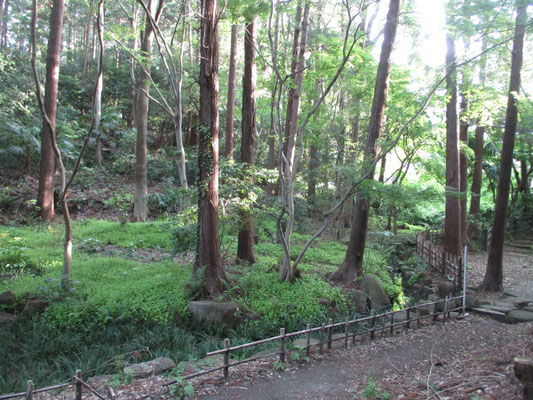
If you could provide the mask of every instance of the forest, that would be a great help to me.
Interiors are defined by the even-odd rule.
[[[486,254],[486,273],[478,289],[500,292],[504,288],[503,253],[509,234],[533,226],[533,47],[529,39],[533,9],[527,0],[290,0],[286,1],[184,0],[0,0],[0,355],[0,394],[24,389],[28,378],[40,386],[64,381],[79,368],[89,375],[117,373],[134,360],[166,355],[177,361],[196,360],[221,347],[226,336],[235,344],[265,338],[285,327],[288,331],[357,313],[350,299],[366,274],[375,277],[395,310],[420,299],[410,288],[423,280],[429,266],[412,250],[415,234],[430,228],[443,228],[443,251],[461,257],[465,248]],[[239,322],[234,326],[203,324],[191,317],[190,302],[201,300],[237,304]]]

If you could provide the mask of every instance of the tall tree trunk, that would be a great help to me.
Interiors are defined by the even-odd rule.
[[[296,271],[293,267],[290,258],[290,253],[291,245],[290,240],[294,222],[294,182],[295,178],[294,161],[301,97],[303,82],[303,76],[307,43],[310,6],[309,2],[305,3],[301,32],[301,39],[299,44],[296,48],[298,54],[296,67],[292,70],[297,72],[295,78],[295,86],[290,90],[287,111],[287,124],[285,128],[284,158],[281,164],[282,168],[285,189],[282,189],[282,203],[286,206],[288,213],[288,217],[284,234],[286,249],[284,253],[282,268],[280,270],[280,280],[285,281],[293,281],[296,275]],[[295,37],[299,36],[299,28],[295,29]]]
[[[468,167],[468,161],[464,150],[460,150],[460,189],[461,195],[460,199],[461,215],[461,230],[462,246],[466,245],[467,239],[467,195],[468,173],[467,171]],[[466,115],[468,106],[468,101],[465,94],[462,92],[461,99],[461,116],[459,124],[459,138],[461,143],[466,147],[468,142],[468,123]]]
[[[472,184],[471,189],[471,200],[469,213],[475,221],[479,220],[480,206],[480,196],[482,180],[482,169],[484,145],[484,133],[485,127],[480,125],[476,126],[475,134],[474,163]]]
[[[0,44],[2,48],[7,48],[8,26],[9,12],[10,0],[5,0],[3,11],[2,30],[0,38]]]
[[[218,100],[219,90],[218,63],[219,40],[217,19],[218,5],[218,0],[201,0],[200,78],[200,116],[198,160],[199,176],[198,188],[199,192],[198,209],[198,239],[197,256],[194,268],[194,274],[197,275],[200,268],[205,268],[203,294],[208,297],[215,297],[223,292],[224,286],[225,273],[221,262],[218,226],[219,219],[218,212],[218,156],[219,122]]]
[[[390,58],[395,39],[398,23],[400,8],[400,0],[390,0],[386,24],[384,30],[384,36],[378,68],[370,117],[363,166],[363,173],[370,172],[368,179],[373,179],[374,171],[372,165],[376,158],[376,145],[381,133],[387,95],[391,64]],[[335,280],[347,283],[352,283],[355,277],[361,275],[363,268],[363,258],[367,233],[369,214],[369,199],[359,191],[357,195],[349,243],[343,264],[339,268],[332,277]]]
[[[226,122],[225,151],[224,155],[233,161],[234,137],[234,118],[235,98],[236,76],[237,52],[238,24],[233,24],[231,32],[230,60],[228,78],[228,88]]]
[[[472,178],[471,195],[471,199],[469,213],[472,218],[472,222],[468,230],[468,234],[470,239],[477,241],[479,237],[479,227],[478,227],[480,208],[480,200],[482,180],[482,169],[484,146],[484,128],[481,116],[477,121],[475,132],[474,163]],[[486,55],[481,55],[479,76],[481,88],[485,86],[486,74]],[[482,51],[485,51],[487,47],[487,40],[483,37],[482,46]]]
[[[443,245],[444,251],[457,256],[461,254],[462,243],[461,234],[461,212],[460,189],[460,171],[459,148],[459,141],[457,125],[457,87],[455,61],[455,45],[453,40],[448,33],[446,37],[447,50],[446,57],[447,68],[446,83],[446,87],[448,99],[446,107],[446,193],[445,224],[444,241]]]
[[[94,103],[94,119],[95,123],[94,130],[96,133],[96,146],[95,153],[96,161],[99,166],[102,166],[103,162],[102,153],[102,141],[100,129],[102,110],[102,100],[103,78],[103,74],[99,74],[97,79]],[[99,16],[97,24],[97,28],[99,32],[99,36],[103,38],[104,16],[104,11],[102,6],[99,10]],[[99,57],[97,60],[97,70],[100,70],[101,66],[99,65],[100,59]],[[101,51],[105,50],[102,47]]]
[[[503,291],[503,269],[502,265],[507,215],[507,209],[509,194],[511,173],[518,112],[515,97],[516,93],[520,92],[522,62],[523,58],[523,48],[527,18],[527,0],[517,0],[517,12],[512,53],[511,72],[508,99],[499,174],[497,193],[491,239],[486,272],[480,288],[486,290]]]
[[[274,83],[271,95],[270,126],[270,130],[268,138],[269,153],[267,167],[272,170],[276,168],[278,159],[277,154],[279,154],[276,150],[276,145],[277,139],[275,133],[275,100],[278,88],[278,80],[274,75]],[[280,13],[277,11],[274,29],[274,51],[277,51],[279,44],[279,31]],[[274,196],[277,184],[273,182],[268,182],[266,189],[266,196]]]
[[[3,30],[3,16],[5,0],[0,0],[0,45],[2,44]]]
[[[244,59],[245,63],[243,81],[242,133],[241,148],[241,163],[245,163],[248,166],[253,166],[254,162],[254,146],[256,130],[255,117],[256,112],[255,95],[255,72],[254,21],[253,19],[246,24],[244,47]],[[253,265],[256,261],[254,250],[254,222],[252,212],[253,205],[251,202],[248,210],[241,210],[241,228],[238,234],[237,263],[241,260]],[[250,178],[252,184],[254,178]]]
[[[311,216],[314,211],[316,191],[317,177],[317,170],[319,165],[318,154],[318,148],[316,144],[312,143],[310,148],[309,155],[309,172],[307,196],[307,200],[310,207]]]
[[[54,0],[50,20],[50,33],[48,43],[47,55],[44,106],[49,120],[52,126],[43,122],[41,145],[41,150],[37,204],[40,209],[40,215],[46,221],[50,221],[54,219],[54,173],[55,168],[54,151],[52,141],[52,136],[55,129],[58,89],[58,83],[60,63],[61,45],[61,36],[63,23],[64,7],[64,0]]]
[[[145,27],[141,43],[141,51],[146,63],[145,68],[142,68],[136,83],[135,96],[135,118],[137,134],[136,137],[136,167],[135,182],[136,186],[134,200],[134,216],[136,220],[142,222],[146,221],[148,214],[148,209],[147,200],[148,196],[147,185],[147,130],[149,103],[149,86],[147,82],[150,80],[152,46],[154,37],[154,29],[147,14],[145,21]],[[162,0],[159,1],[159,7],[155,0],[149,0],[148,4],[148,8],[156,21],[158,18],[157,14],[162,5]]]

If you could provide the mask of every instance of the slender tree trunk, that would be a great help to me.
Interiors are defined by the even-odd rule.
[[[54,174],[55,170],[54,151],[52,143],[52,136],[55,129],[58,89],[58,81],[60,64],[61,44],[61,35],[63,22],[64,8],[64,0],[54,0],[50,20],[50,33],[48,42],[44,106],[49,120],[52,126],[43,122],[41,145],[41,151],[37,205],[40,209],[40,215],[46,221],[50,221],[54,219]]]
[[[480,196],[482,180],[482,169],[484,145],[484,126],[477,125],[475,132],[475,142],[474,155],[475,159],[474,163],[473,176],[471,190],[471,200],[469,213],[476,222],[479,218],[480,208]]]
[[[277,139],[275,133],[275,100],[278,88],[278,81],[274,76],[274,83],[271,95],[270,126],[270,133],[268,139],[269,152],[267,168],[271,170],[276,168],[278,159],[277,154],[280,154],[276,150],[276,145]],[[274,51],[277,51],[279,44],[279,30],[280,12],[276,13],[276,18],[274,28]],[[267,182],[266,192],[267,196],[274,196],[276,189],[276,183]]]
[[[244,65],[243,88],[242,129],[241,152],[241,163],[245,163],[248,166],[253,166],[254,162],[254,146],[256,130],[255,119],[256,110],[255,99],[255,78],[256,80],[255,66],[254,29],[255,25],[253,19],[246,24],[244,47],[245,67]],[[238,235],[237,262],[245,261],[253,265],[256,261],[254,250],[254,222],[252,212],[253,205],[250,201],[250,205],[248,210],[241,210],[241,228]],[[250,178],[252,185],[254,180]]]
[[[303,82],[303,76],[305,60],[305,53],[307,45],[307,38],[310,8],[309,2],[305,2],[304,13],[302,22],[301,39],[298,47],[296,46],[298,54],[297,61],[297,66],[293,69],[297,72],[295,78],[295,86],[289,94],[287,113],[287,124],[285,128],[286,136],[284,158],[281,164],[282,165],[283,177],[285,184],[285,188],[282,192],[282,201],[287,208],[288,216],[284,234],[285,242],[287,251],[284,254],[282,267],[280,270],[280,280],[285,281],[293,281],[297,272],[293,267],[290,258],[290,253],[291,245],[290,240],[294,222],[294,182],[295,178],[294,161],[301,97]],[[299,36],[298,27],[295,31],[295,37]]]
[[[482,119],[478,117],[477,125],[475,131],[474,166],[472,175],[471,200],[469,213],[472,217],[472,222],[468,230],[468,234],[470,239],[477,241],[479,237],[479,229],[478,225],[479,221],[481,188],[482,182],[482,169],[484,146],[484,132],[485,128],[482,124]],[[480,85],[484,88],[486,77],[486,55],[482,55],[480,62],[480,72],[479,70]],[[482,44],[482,51],[485,51],[487,47],[487,42],[484,37]]]
[[[236,76],[237,52],[238,24],[232,25],[231,34],[230,59],[228,79],[228,88],[226,124],[225,149],[224,155],[233,161],[234,137],[234,118],[235,98]]]
[[[465,153],[462,149],[460,152],[460,189],[461,195],[460,199],[461,215],[461,230],[462,246],[466,245],[467,239],[467,196],[468,174],[467,167],[468,169],[468,161]],[[459,124],[459,138],[462,144],[466,147],[468,142],[468,122],[465,115],[467,113],[468,101],[465,94],[462,92],[461,101],[461,118]]]
[[[221,262],[218,226],[219,221],[218,210],[218,156],[219,122],[218,100],[219,90],[218,63],[219,40],[217,19],[218,5],[218,0],[201,0],[200,77],[200,117],[198,163],[199,172],[198,235],[198,241],[197,256],[194,268],[194,274],[197,275],[200,268],[205,268],[204,283],[204,295],[208,297],[215,297],[224,291],[224,285],[225,273]]]
[[[179,62],[177,82],[176,99],[177,107],[175,129],[175,135],[176,145],[178,149],[179,155],[177,162],[178,171],[179,173],[180,183],[183,188],[188,189],[188,184],[186,170],[186,164],[185,149],[183,143],[183,111],[182,88],[184,73],[183,63],[186,28],[185,24],[184,24],[181,44],[179,54]],[[184,5],[183,12],[183,18],[185,19],[186,10]]]
[[[312,214],[314,209],[315,203],[316,190],[317,178],[317,170],[319,165],[318,154],[318,148],[316,144],[312,143],[310,148],[309,155],[309,175],[307,195],[309,207]]]
[[[400,0],[390,0],[386,24],[384,30],[384,36],[378,68],[369,124],[363,167],[363,173],[367,172],[376,158],[377,142],[381,134],[389,81],[391,62],[390,58],[395,39],[398,23],[400,8]],[[363,268],[363,258],[365,247],[369,215],[369,199],[359,191],[356,199],[356,203],[350,235],[350,239],[344,261],[332,278],[346,283],[352,283],[355,277],[361,275]],[[370,172],[369,179],[373,179],[374,171]]]
[[[134,199],[134,216],[136,220],[142,222],[146,221],[148,214],[148,208],[147,201],[148,197],[147,182],[147,130],[149,103],[149,89],[148,82],[150,79],[152,46],[154,37],[154,29],[148,16],[146,16],[145,29],[142,37],[141,48],[142,54],[146,61],[146,67],[142,68],[136,83],[135,119],[137,132],[136,141],[136,170],[135,181],[136,187]],[[150,0],[148,4],[148,8],[156,20],[158,19],[156,12],[162,5],[162,0],[158,6],[155,0]]]
[[[7,46],[8,28],[9,12],[10,0],[5,0],[3,11],[2,30],[0,38],[0,44],[2,48],[6,48]]]
[[[3,30],[3,16],[5,0],[0,0],[0,45],[2,44]]]
[[[448,34],[446,38],[447,48],[446,61],[447,65],[446,88],[448,96],[448,101],[446,107],[446,194],[445,221],[445,227],[443,249],[447,252],[459,256],[461,253],[462,244],[461,233],[461,212],[460,189],[460,170],[459,147],[459,140],[457,126],[457,86],[455,64],[455,45],[453,40]]]
[[[507,215],[507,208],[509,195],[512,164],[518,112],[516,103],[515,94],[520,92],[521,78],[521,71],[523,56],[523,48],[527,18],[527,0],[517,0],[517,12],[512,52],[511,73],[504,131],[498,183],[493,225],[487,265],[485,276],[480,286],[481,289],[499,291],[503,290],[503,269],[502,265]]]
[[[102,110],[102,100],[103,78],[103,74],[98,74],[97,80],[94,103],[94,113],[95,125],[94,130],[96,133],[96,147],[95,151],[96,163],[101,167],[103,163],[102,152],[102,141],[100,129]],[[100,7],[99,11],[99,21],[97,24],[97,28],[99,32],[100,37],[103,37],[104,15],[103,7]],[[100,57],[97,61],[97,71],[101,68],[99,64]]]

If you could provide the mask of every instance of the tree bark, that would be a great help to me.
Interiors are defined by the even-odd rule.
[[[476,127],[475,134],[474,163],[473,176],[471,190],[471,200],[469,213],[473,218],[475,226],[475,221],[479,220],[480,206],[480,196],[482,180],[482,169],[484,145],[484,126],[479,125]]]
[[[52,141],[52,136],[55,129],[58,92],[58,83],[60,63],[61,47],[61,37],[63,23],[64,7],[64,0],[54,0],[50,20],[50,33],[48,42],[46,72],[46,76],[44,106],[49,120],[52,126],[43,121],[39,177],[39,183],[37,205],[40,209],[40,215],[46,221],[50,221],[54,219],[54,177],[55,168],[54,151]]]
[[[103,74],[99,74],[97,79],[94,103],[94,115],[95,125],[94,130],[96,134],[96,149],[95,151],[96,163],[101,167],[103,163],[102,152],[102,139],[100,129],[102,110],[102,100],[103,78]],[[103,7],[100,7],[99,11],[99,16],[97,24],[97,28],[99,32],[99,36],[103,38],[104,14]],[[97,69],[100,70],[99,62],[100,58],[97,58]],[[100,51],[104,51],[103,47]]]
[[[200,78],[200,117],[198,158],[199,178],[198,188],[199,192],[198,215],[198,241],[197,256],[194,268],[194,276],[198,275],[200,268],[205,268],[203,294],[207,297],[215,297],[223,292],[224,286],[225,273],[221,262],[218,226],[219,221],[218,210],[218,156],[219,122],[218,99],[219,92],[218,59],[219,43],[217,17],[218,7],[218,0],[201,0]]]
[[[302,89],[303,85],[303,75],[305,63],[305,53],[307,45],[308,29],[310,6],[308,1],[305,4],[301,30],[301,40],[296,47],[297,59],[296,67],[292,70],[296,72],[294,87],[290,90],[287,111],[287,120],[285,130],[284,157],[281,163],[285,188],[282,191],[282,202],[289,212],[284,234],[286,249],[288,250],[284,254],[282,266],[280,270],[280,280],[285,281],[293,281],[296,275],[296,270],[293,266],[290,259],[290,253],[291,245],[290,240],[292,233],[294,218],[294,181],[295,177],[294,160]],[[300,36],[298,26],[295,30],[295,39]],[[301,7],[298,7],[297,12],[301,13]]]
[[[235,98],[236,76],[237,52],[238,28],[238,24],[233,24],[231,33],[230,60],[228,78],[228,89],[226,121],[225,151],[224,156],[233,161],[234,139],[234,118]]]
[[[375,161],[377,149],[376,145],[381,133],[387,95],[391,64],[390,58],[395,39],[398,23],[400,8],[400,0],[390,0],[386,24],[384,30],[384,36],[378,68],[370,117],[363,166],[363,173],[368,172],[371,165]],[[344,261],[332,277],[335,280],[347,283],[352,283],[355,277],[362,274],[363,266],[363,260],[369,217],[369,199],[359,191],[357,195],[349,242]],[[372,169],[368,179],[374,179],[374,173]]]
[[[2,44],[3,30],[3,16],[5,0],[0,0],[0,45]]]
[[[278,88],[278,80],[274,75],[274,83],[271,95],[270,126],[270,133],[268,139],[269,152],[267,165],[268,169],[272,170],[276,168],[278,159],[277,154],[280,154],[276,150],[276,145],[277,139],[275,133],[275,100]],[[274,28],[274,51],[277,51],[279,44],[279,32],[280,12],[276,13],[276,18]],[[273,182],[268,182],[266,188],[266,196],[275,196],[276,189],[279,185]]]
[[[10,0],[5,0],[5,3],[3,9],[3,13],[2,30],[0,38],[0,44],[2,48],[6,48],[7,46],[8,26],[9,12]]]
[[[136,167],[135,182],[136,186],[134,200],[134,216],[136,221],[142,222],[146,221],[148,214],[148,208],[147,201],[148,197],[147,182],[147,129],[149,105],[149,87],[148,83],[150,79],[152,46],[154,37],[154,29],[147,14],[141,44],[141,52],[146,61],[146,67],[141,69],[139,76],[136,82],[135,97],[135,120],[137,133],[136,138]],[[148,8],[157,22],[159,11],[162,7],[163,0],[160,0],[158,5],[155,0],[149,0],[148,4]]]
[[[446,81],[446,87],[448,99],[446,106],[446,195],[445,218],[445,226],[443,247],[444,251],[457,256],[461,254],[462,243],[461,234],[461,212],[460,189],[460,170],[459,147],[459,141],[457,125],[457,85],[455,63],[455,45],[453,40],[449,34],[446,37],[447,50],[446,57],[447,70]]]
[[[467,194],[468,174],[467,176],[468,162],[467,157],[464,151],[460,149],[460,189],[461,195],[460,199],[461,215],[461,230],[462,246],[466,245],[467,239]],[[465,115],[467,113],[468,101],[465,94],[463,92],[461,98],[461,118],[459,124],[459,138],[461,143],[466,147],[468,142],[468,122]]]
[[[243,81],[242,133],[241,148],[241,163],[245,163],[248,167],[253,166],[255,158],[254,155],[254,146],[256,130],[255,115],[256,115],[255,92],[256,81],[255,64],[254,31],[255,24],[253,19],[246,24],[244,47],[244,59],[245,63]],[[250,200],[248,195],[246,194],[250,203],[248,210],[241,210],[241,228],[238,235],[237,262],[244,261],[250,264],[254,264],[256,260],[254,252],[254,222],[252,213],[253,205]],[[250,178],[251,184],[253,184],[253,178]]]
[[[517,0],[517,12],[512,52],[511,71],[502,149],[493,225],[486,272],[479,289],[498,291],[503,290],[503,269],[502,265],[507,215],[507,208],[509,195],[512,164],[518,112],[515,96],[520,92],[521,72],[527,15],[528,0]]]

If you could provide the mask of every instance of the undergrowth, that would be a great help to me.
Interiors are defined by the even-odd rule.
[[[70,289],[65,293],[60,284],[63,232],[62,225],[37,225],[21,227],[0,227],[0,274],[0,292],[10,289],[17,295],[19,311],[28,297],[41,297],[50,302],[44,313],[34,316],[22,315],[13,323],[0,328],[0,393],[23,390],[25,381],[32,379],[37,387],[67,380],[79,368],[85,376],[120,373],[124,364],[165,355],[178,361],[196,360],[209,351],[221,348],[223,338],[230,338],[232,346],[278,334],[282,326],[289,332],[302,329],[306,323],[317,324],[331,316],[331,310],[319,304],[317,298],[329,299],[338,318],[343,318],[349,308],[340,288],[332,288],[324,279],[324,275],[334,271],[342,261],[346,247],[336,242],[318,241],[310,247],[300,266],[302,278],[291,284],[279,281],[278,274],[282,251],[272,235],[273,223],[266,218],[259,222],[260,241],[256,246],[257,263],[252,267],[227,265],[229,288],[224,298],[238,303],[243,314],[250,317],[236,329],[201,326],[191,323],[186,309],[190,294],[186,288],[192,273],[192,263],[179,264],[172,258],[172,249],[176,250],[176,229],[195,223],[190,212],[180,216],[144,224],[87,220],[74,223],[74,249]],[[389,295],[397,288],[396,282],[389,280],[382,248],[370,249],[366,270],[377,275]],[[236,246],[231,225],[225,228],[222,245],[228,258],[234,258]],[[294,234],[293,258],[297,255],[309,235]],[[236,357],[246,357],[255,348],[239,353]]]

